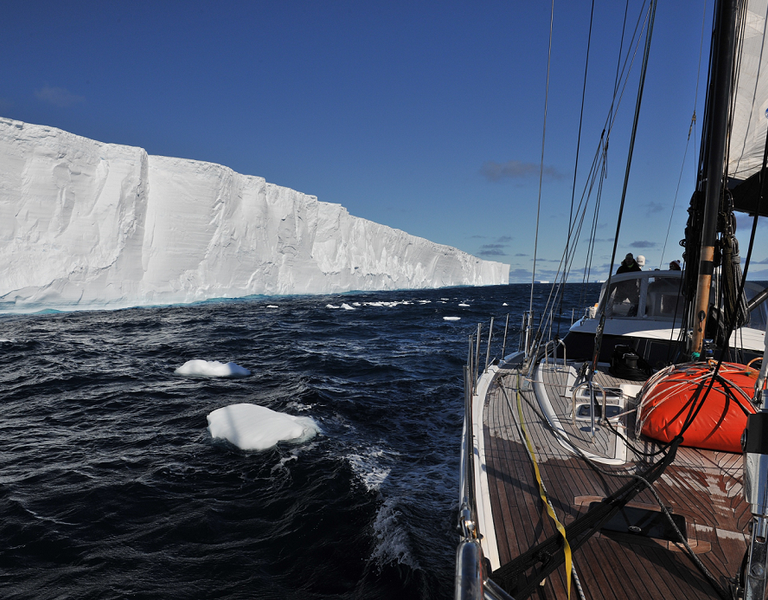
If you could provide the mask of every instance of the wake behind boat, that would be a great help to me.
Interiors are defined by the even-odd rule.
[[[506,355],[506,327],[499,359],[490,360],[495,326],[472,337],[465,375],[465,409],[456,583],[456,599],[597,598],[765,598],[768,561],[768,415],[763,398],[766,378],[766,287],[745,281],[759,215],[768,213],[761,190],[768,156],[764,112],[768,103],[768,86],[759,76],[768,74],[768,53],[765,48],[768,1],[723,0],[715,7],[706,120],[697,187],[690,204],[683,271],[636,271],[609,276],[595,305],[590,306],[562,340],[555,332],[557,302],[567,277],[567,267],[553,287],[548,310],[536,327],[531,312],[524,314],[519,351]],[[754,214],[752,237],[743,274],[735,234],[733,210]],[[646,32],[645,55],[647,60],[656,2],[638,20]],[[635,113],[637,124],[645,72],[644,61]]]

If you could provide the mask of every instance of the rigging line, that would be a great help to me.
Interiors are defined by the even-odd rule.
[[[599,181],[598,186],[599,191],[597,201],[599,205],[599,197],[601,193],[603,180],[605,176],[605,169],[604,160],[600,160],[604,155],[602,137],[601,142],[593,159],[586,182],[576,209],[578,224],[575,231],[575,242],[573,246],[577,246],[591,195],[596,181]],[[545,308],[542,314],[546,316],[540,323],[537,333],[546,328],[546,325],[554,320],[554,306],[559,299],[561,306],[564,294],[564,286],[575,259],[575,252],[568,257],[568,244],[566,244],[557,269],[556,281],[551,288]],[[575,218],[571,217],[569,226],[571,230],[570,238],[574,237]],[[598,179],[598,166],[603,167],[600,171],[600,179]],[[558,322],[558,338],[559,336],[559,320]]]
[[[527,597],[543,578],[555,571],[563,561],[559,554],[563,546],[561,535],[557,533],[537,544],[494,571],[492,577],[497,581],[503,582],[508,590],[510,583],[517,583],[518,577],[531,567],[536,571],[526,578],[522,588],[516,587],[518,597]],[[613,493],[607,493],[603,501],[578,517],[565,527],[573,551],[578,550],[597,532],[605,521],[620,510],[642,490],[645,484],[632,474],[627,474],[630,481]],[[653,464],[639,475],[651,483],[656,481],[674,459],[681,439],[677,438],[670,446],[670,451],[658,462]],[[592,466],[591,461],[587,460],[586,464]],[[530,405],[530,399],[525,401]]]
[[[567,240],[570,240],[572,229],[576,185],[580,153],[580,145],[583,126],[584,111],[588,73],[592,34],[594,13],[594,0],[592,0],[585,63],[582,91],[579,125],[577,135],[576,152],[571,195],[569,221],[569,228]],[[566,263],[567,261],[567,253],[566,255]]]
[[[527,404],[536,413],[551,432],[557,437],[563,438],[570,447],[596,472],[610,477],[631,478],[641,481],[653,495],[665,516],[670,521],[680,540],[691,560],[712,586],[716,593],[726,600],[729,598],[711,573],[695,554],[685,538],[677,527],[658,493],[651,482],[641,475],[634,473],[625,473],[607,471],[585,455],[583,451],[572,443],[560,432],[553,428],[549,422],[539,410],[532,404],[530,400],[526,399]],[[628,448],[637,454],[649,457],[663,453],[666,459],[666,453],[677,440],[673,440],[660,446],[660,450],[654,453],[639,452],[634,446],[627,443]],[[605,420],[611,430],[626,442],[626,438],[613,428],[609,420]],[[502,386],[502,390],[506,398],[506,392]],[[696,393],[702,389],[700,385]],[[682,436],[681,432],[676,439]],[[507,396],[507,404],[509,400]]]
[[[639,84],[635,111],[629,148],[621,198],[617,226],[614,241],[611,262],[611,271],[613,270],[623,214],[625,205],[629,178],[638,125],[640,108],[644,89],[645,75],[646,77],[655,14],[656,4],[656,0],[652,0],[650,8],[651,13],[647,33]]]
[[[521,400],[520,385],[520,376],[518,372],[517,378],[516,389],[517,408],[519,419],[519,424],[523,434],[527,450],[530,457],[539,489],[539,494],[545,505],[547,513],[553,521],[557,530],[563,539],[563,548],[565,560],[567,588],[567,596],[569,600],[571,595],[572,572],[574,569],[573,565],[571,548],[567,538],[565,528],[558,518],[555,512],[552,504],[548,497],[546,488],[542,479],[534,452],[534,448],[525,426]]]
[[[529,308],[531,312],[533,308],[534,285],[535,281],[539,228],[541,203],[542,186],[544,166],[544,156],[546,133],[546,127],[551,61],[555,0],[552,0],[550,26],[547,67],[544,110],[544,119],[542,137],[542,143],[537,210],[534,247],[534,251],[531,286]]]
[[[590,233],[586,255],[586,263],[582,280],[583,289],[582,306],[586,298],[586,285],[590,278],[595,248],[598,222],[601,203],[603,186],[607,173],[606,160],[607,162],[607,147],[603,153],[604,158],[601,164],[601,177],[598,184],[598,188]]]
[[[635,50],[623,57],[624,38],[626,30],[626,22],[628,10],[628,1],[625,7],[624,24],[622,28],[621,46],[618,54],[616,80],[610,108],[594,157],[591,172],[592,176],[588,178],[582,197],[582,203],[589,188],[594,185],[595,169],[598,164],[602,164],[601,174],[603,178],[607,177],[607,157],[608,139],[615,123],[615,118],[627,87],[632,66],[639,50],[640,36],[644,30],[648,15],[642,9],[639,15],[628,47]],[[555,299],[560,298],[560,278],[565,283],[573,261],[568,262],[561,259],[546,307],[545,312],[549,310],[550,302],[554,292],[558,289]],[[569,242],[573,224],[573,217],[569,221]],[[540,323],[537,333],[541,332],[545,325]],[[598,163],[598,158],[602,156],[602,163]],[[566,269],[561,273],[564,264]],[[566,253],[570,246],[566,245]],[[644,1],[643,8],[647,5]],[[587,194],[587,203],[589,198]]]
[[[768,161],[768,135],[766,135],[762,165],[759,176],[760,180],[760,192],[758,196],[756,209],[753,222],[747,256],[745,260],[745,269],[743,273],[739,287],[738,297],[743,297],[749,265],[751,261],[751,257],[761,205],[766,192],[766,182],[765,172]],[[731,336],[736,326],[736,319],[735,315],[733,321],[728,323],[721,355],[714,370],[715,375],[718,373],[723,360],[729,349]],[[765,39],[766,32],[764,28],[763,35],[763,39]],[[745,19],[742,12],[742,26]],[[742,11],[746,11],[746,7],[742,5]],[[729,132],[732,125],[732,120],[729,124]],[[743,42],[743,28],[741,34]],[[733,96],[737,93],[734,91]],[[723,175],[727,176],[727,172]]]
[[[675,530],[690,559],[699,570],[718,595],[725,600],[729,600],[729,597],[700,559],[695,554],[685,538],[677,527],[658,492],[652,482],[648,481],[646,474],[631,473],[625,473],[609,471],[603,468],[584,454],[583,450],[566,440],[569,446],[595,471],[608,477],[627,478],[638,480],[650,491],[667,519],[672,523]],[[549,422],[527,397],[526,402],[533,411],[556,437],[563,437],[562,433],[553,428]],[[653,454],[663,454],[661,461],[654,463],[654,466],[668,457],[668,451],[673,451],[673,447],[681,437],[682,431],[676,439],[666,444],[662,444],[659,451]],[[503,386],[500,386],[509,406],[509,399]],[[518,404],[520,400],[519,381],[517,385]],[[640,452],[641,455],[650,456],[654,455]],[[631,446],[627,446],[634,452],[635,448]],[[611,426],[611,431],[617,432]]]
[[[630,170],[637,131],[637,126],[647,70],[656,8],[656,0],[652,0],[649,7],[648,26],[638,89],[635,111],[629,149],[618,218],[611,259],[611,264],[606,283],[606,289],[610,289],[611,277],[614,265],[623,212],[625,204]],[[596,332],[594,352],[590,379],[599,359],[606,316],[605,306],[603,306]]]
[[[614,90],[614,95],[606,124],[609,135],[613,128],[618,113],[618,109],[629,81],[629,74],[632,70],[633,65],[638,52],[642,34],[647,18],[646,4],[644,1],[634,28],[628,47],[628,51],[622,62],[622,55],[619,53],[619,62],[617,65],[617,75],[616,86]],[[617,94],[619,99],[615,106],[614,105]],[[622,31],[622,43],[623,45],[624,34]],[[635,51],[630,52],[631,47]]]
[[[690,126],[689,127],[688,137],[680,175],[674,199],[666,236],[661,255],[661,259],[659,265],[660,270],[663,266],[664,260],[664,255],[668,241],[670,230],[678,196],[680,184],[683,175],[684,167],[690,142],[691,132],[693,129],[695,141],[696,109],[700,84],[701,65],[703,53],[703,45],[706,28],[706,17],[707,11],[705,2],[703,9],[701,34],[700,37],[700,46],[697,70],[697,75],[694,98],[694,108]]]
[[[611,123],[619,87],[621,78],[622,67],[621,69],[625,33],[626,35],[627,20],[629,8],[629,0],[626,0],[625,5],[619,50],[617,57],[616,74],[615,73],[614,87],[611,104],[608,115],[607,124]]]
[[[634,51],[623,57],[624,38],[626,31],[626,24],[628,13],[628,0],[626,1],[620,48],[618,54],[613,96],[601,137],[598,144],[593,165],[593,170],[596,166],[598,157],[601,157],[601,179],[607,178],[607,162],[609,139],[614,126],[616,117],[629,81],[628,76],[631,71],[639,46],[638,28],[641,34],[645,27],[645,19],[641,18],[644,13],[645,1],[640,13],[630,40],[629,48],[634,48]],[[598,196],[596,200],[596,208],[592,228],[593,234],[590,241],[587,253],[589,268],[585,267],[582,284],[586,283],[591,272],[591,263],[594,250],[594,234],[596,230],[602,186],[602,180],[598,186]],[[590,186],[586,184],[585,189]],[[637,44],[633,41],[637,39]]]
[[[576,150],[570,205],[569,224],[565,250],[565,264],[568,265],[568,255],[573,229],[573,217],[578,168],[579,164],[581,138],[583,126],[584,112],[586,92],[593,25],[595,1],[592,0],[585,62],[582,92],[579,124],[577,137]],[[559,312],[562,313],[562,306],[564,294],[560,295],[560,307]],[[563,277],[563,283],[567,283],[567,269]],[[558,321],[557,335],[559,336],[560,321]]]
[[[723,588],[715,577],[698,557],[688,543],[686,538],[677,526],[671,514],[651,482],[639,475],[634,476],[642,482],[655,498],[662,512],[669,523],[680,539],[679,543],[683,545],[689,558],[699,570],[718,595],[724,600],[732,600],[732,596]]]
[[[630,40],[629,49],[635,49],[622,58],[620,50],[617,66],[617,81],[608,115],[603,129],[604,141],[602,135],[596,152],[595,159],[602,153],[603,158],[601,174],[603,178],[607,177],[607,158],[608,139],[615,123],[615,118],[629,82],[628,76],[632,69],[641,41],[640,34],[646,30],[646,24],[649,18],[648,12],[644,12],[647,3],[643,1],[643,9],[638,16],[633,33]],[[538,347],[543,332],[551,321],[542,318],[539,323],[533,346]],[[531,296],[529,311],[532,312],[533,286],[535,279],[536,254],[538,235],[539,212],[537,212],[536,242],[534,252],[534,275],[532,279]],[[557,283],[550,288],[550,292],[543,315],[548,312]],[[563,264],[562,259],[556,272],[555,280],[559,281],[561,274],[560,270]],[[624,40],[624,34],[626,27],[626,10],[625,12],[625,22],[622,32],[622,48]],[[547,90],[549,79],[549,69],[548,67],[547,84]],[[543,166],[543,147],[542,149],[542,168]],[[539,194],[541,194],[541,180],[540,182]],[[546,122],[546,106],[545,108],[545,124]],[[538,211],[540,211],[540,197]]]
[[[685,149],[678,180],[671,211],[664,243],[662,249],[659,266],[659,270],[663,268],[664,260],[664,256],[669,237],[670,232],[680,188],[681,181],[684,173],[688,150],[690,145],[690,140],[691,134],[696,122],[696,114],[694,107],[694,110],[689,128]]]
[[[582,306],[586,299],[586,284],[588,283],[591,270],[597,224],[596,222],[598,217],[603,182],[602,177],[599,182],[595,199],[595,208],[593,211],[593,216],[585,256],[585,265],[582,274],[582,290],[580,299]],[[605,168],[604,159],[601,162],[601,175],[605,173]],[[604,156],[604,151],[601,155]]]

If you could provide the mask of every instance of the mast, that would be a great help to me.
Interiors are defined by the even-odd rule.
[[[724,161],[728,130],[729,110],[733,77],[735,50],[737,5],[740,0],[720,0],[716,9],[710,84],[707,101],[707,147],[702,149],[705,154],[704,171],[701,177],[701,184],[704,188],[704,212],[700,246],[696,295],[692,313],[692,338],[689,350],[693,359],[701,356],[709,307],[710,292],[713,273],[718,214],[723,188]]]

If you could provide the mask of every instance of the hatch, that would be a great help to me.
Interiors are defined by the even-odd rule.
[[[601,531],[608,534],[612,533],[627,534],[645,538],[649,538],[677,543],[681,542],[678,535],[670,523],[668,518],[659,510],[654,510],[643,508],[626,506],[603,524]],[[685,516],[677,514],[671,514],[672,519],[686,541],[688,541]],[[600,502],[591,502],[590,509],[600,504]]]

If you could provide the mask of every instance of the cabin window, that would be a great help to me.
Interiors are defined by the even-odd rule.
[[[681,279],[677,278],[669,278],[657,277],[649,279],[646,303],[646,314],[650,317],[665,319],[675,319],[680,320],[683,312],[684,300],[680,292]]]
[[[764,331],[766,330],[766,324],[768,321],[768,301],[765,301],[751,310],[748,325],[748,327]],[[748,301],[752,300],[764,287],[764,284],[759,284],[748,282],[745,287],[745,291]]]
[[[638,313],[640,294],[640,279],[630,279],[612,284],[608,297],[606,308],[606,316],[611,317],[635,317]]]
[[[606,316],[616,318],[630,318],[641,317],[662,320],[680,320],[683,310],[684,300],[680,293],[680,286],[681,280],[679,276],[674,277],[653,275],[645,273],[635,278],[625,279],[612,283],[607,297],[606,310]]]

